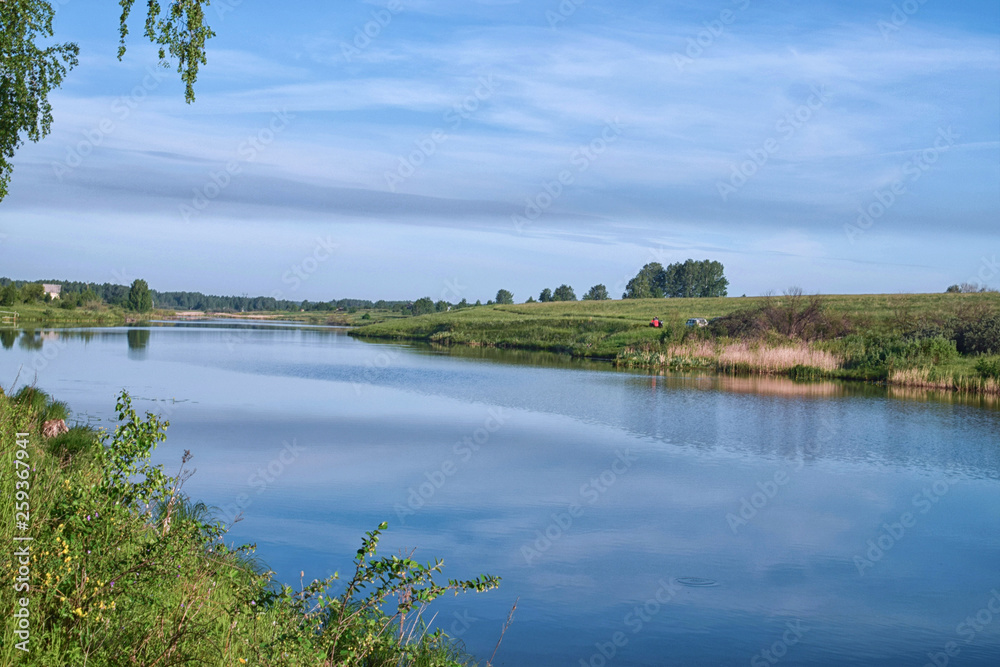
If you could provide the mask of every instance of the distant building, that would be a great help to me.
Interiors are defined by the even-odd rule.
[[[54,284],[43,284],[43,290],[44,294],[48,296],[52,299],[56,299],[60,298],[61,290],[62,285]]]

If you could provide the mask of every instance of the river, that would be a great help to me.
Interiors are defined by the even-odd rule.
[[[364,532],[387,520],[382,554],[417,548],[416,560],[444,559],[447,577],[464,578],[487,572],[504,578],[499,590],[438,600],[436,622],[486,662],[516,598],[517,610],[496,657],[496,665],[990,665],[1000,664],[1000,410],[986,399],[968,400],[864,385],[616,371],[609,366],[550,355],[365,343],[332,328],[211,322],[124,328],[0,332],[3,385],[36,383],[72,408],[73,420],[111,427],[116,394],[124,387],[138,407],[169,418],[168,438],[154,455],[173,474],[184,450],[192,450],[195,472],[183,490],[237,521],[227,539],[258,544],[258,556],[288,584],[347,571]]]

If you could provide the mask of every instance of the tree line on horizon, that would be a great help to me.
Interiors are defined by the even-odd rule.
[[[659,262],[647,263],[628,283],[621,299],[716,297],[727,297],[728,281],[724,275],[724,267],[720,262],[708,260],[698,261],[689,259],[684,262],[673,263],[664,268]],[[537,299],[529,297],[525,303],[564,301],[576,301],[577,297],[571,286],[564,284],[553,290],[544,287]],[[611,298],[605,284],[596,284],[583,295],[582,300],[607,300]],[[495,304],[514,304],[514,295],[508,290],[502,289],[496,295]]]
[[[272,297],[222,296],[183,291],[161,292],[147,287],[152,307],[176,310],[194,310],[231,312],[258,311],[288,311],[295,310],[318,311],[335,311],[339,309],[369,309],[402,310],[414,302],[397,300],[335,299],[325,302],[305,300],[301,301],[283,300]],[[112,283],[93,283],[59,280],[25,281],[1,277],[0,282],[0,306],[11,306],[23,303],[39,303],[50,301],[43,291],[43,284],[62,285],[62,291],[58,300],[60,307],[70,308],[92,304],[102,304],[130,309],[130,293],[133,287]],[[140,280],[136,281],[146,286],[146,281]]]

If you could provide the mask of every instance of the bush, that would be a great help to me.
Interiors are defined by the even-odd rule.
[[[847,363],[846,367],[860,372],[865,377],[872,379],[883,379],[887,377],[890,371],[897,368],[904,363],[907,358],[907,351],[908,343],[899,337],[868,333],[849,336],[845,339]]]
[[[905,352],[905,358],[912,360],[926,361],[936,364],[959,357],[955,341],[941,336],[936,336],[908,342]]]
[[[759,306],[741,309],[713,321],[710,325],[711,330],[717,335],[746,339],[759,339],[771,333],[776,333],[789,338],[804,340],[830,339],[846,334],[851,328],[843,317],[828,313],[819,297],[807,297],[796,291],[791,291],[782,298],[769,298]]]
[[[27,667],[55,665],[256,665],[382,667],[473,664],[458,642],[439,631],[429,632],[423,611],[434,599],[446,594],[495,589],[500,579],[486,575],[467,580],[441,580],[442,561],[420,564],[409,557],[379,556],[376,551],[384,524],[367,534],[356,554],[352,576],[335,592],[337,574],[295,590],[281,584],[253,556],[253,546],[227,547],[223,539],[225,530],[204,504],[192,502],[180,492],[190,452],[183,454],[181,476],[171,478],[149,460],[153,448],[164,439],[167,423],[148,413],[144,421],[134,413],[129,396],[123,391],[116,407],[120,424],[95,447],[95,434],[81,428],[41,445],[42,449],[64,445],[79,452],[91,446],[96,456],[57,461],[37,447],[37,421],[23,405],[40,404],[47,410],[53,403],[44,392],[30,388],[19,392],[25,404],[0,396],[0,423],[5,433],[33,430],[28,448],[31,462],[32,575],[37,571],[38,585],[32,582],[31,619],[38,619],[31,636],[31,650],[21,662]],[[7,498],[8,516],[14,516],[15,475],[0,475],[0,498]],[[14,652],[13,623],[0,632],[4,655]],[[7,585],[0,592],[0,607],[15,609],[15,587]],[[0,522],[0,539],[13,544],[14,521]],[[0,452],[4,470],[15,470],[13,446]],[[4,577],[12,581],[16,570],[6,567]]]
[[[994,313],[967,324],[961,333],[958,350],[965,354],[991,354],[1000,353],[1000,313]]]
[[[991,379],[1000,380],[1000,358],[989,359],[984,357],[977,360],[975,365],[975,369],[980,376],[985,379]]]

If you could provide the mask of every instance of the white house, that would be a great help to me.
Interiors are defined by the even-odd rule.
[[[43,284],[43,290],[44,294],[48,296],[52,299],[56,299],[60,298],[61,290],[61,285],[55,284]]]

